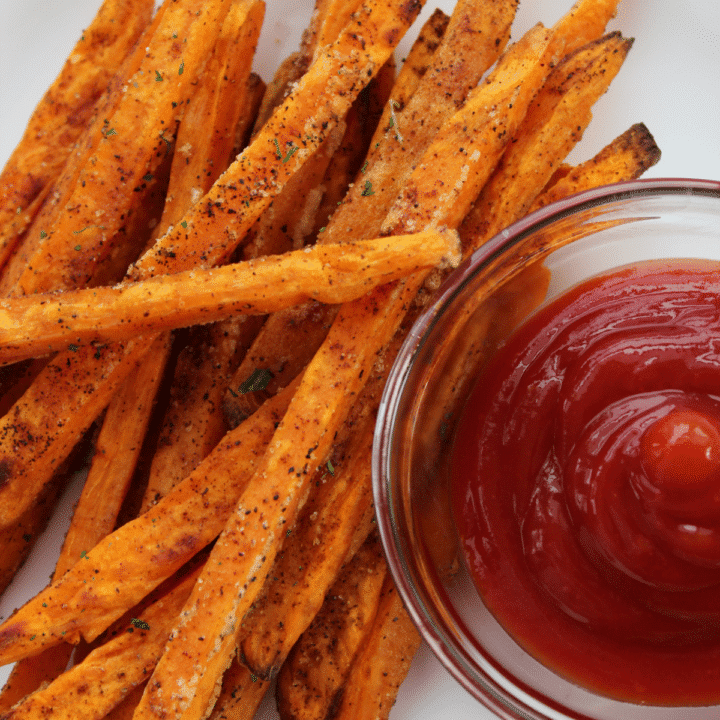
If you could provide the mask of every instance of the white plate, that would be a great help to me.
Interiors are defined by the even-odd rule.
[[[663,158],[645,177],[687,177],[720,179],[720,4],[715,0],[625,0],[611,26],[636,40],[628,59],[606,95],[596,105],[594,121],[569,160],[585,160],[635,122],[645,122],[662,150]],[[0,0],[0,165],[4,164],[21,135],[31,111],[56,75],[77,38],[96,12],[100,0]],[[495,717],[460,688],[423,646],[417,656],[391,713],[391,720],[490,720]],[[279,60],[294,50],[312,9],[312,0],[269,0],[255,69],[268,81]],[[56,543],[63,532],[77,487],[60,504],[55,521],[10,590],[0,600],[0,618],[7,617],[14,607],[45,585],[53,567]],[[518,36],[538,20],[549,26],[570,8],[572,0],[522,0],[512,35]],[[450,13],[453,4],[448,0],[433,3],[429,0],[423,18],[437,5]],[[278,718],[270,702],[257,715],[264,720]],[[0,684],[4,681],[10,668],[0,668]],[[405,39],[397,57],[410,41]]]

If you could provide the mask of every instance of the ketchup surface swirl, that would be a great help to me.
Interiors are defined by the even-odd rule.
[[[452,455],[453,508],[467,565],[488,608],[516,641],[545,665],[578,684],[621,700],[668,705],[720,703],[720,264],[696,261],[665,261],[626,268],[586,282],[547,305],[520,327],[485,367],[460,417]]]

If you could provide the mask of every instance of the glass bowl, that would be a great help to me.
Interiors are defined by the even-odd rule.
[[[373,477],[377,519],[389,566],[409,613],[432,651],[461,685],[500,718],[614,720],[707,720],[720,716],[720,706],[677,708],[626,702],[595,694],[560,677],[524,652],[504,631],[483,604],[461,558],[450,506],[448,456],[456,418],[481,365],[520,322],[541,305],[580,281],[616,267],[646,260],[681,257],[720,260],[720,182],[683,179],[658,179],[620,183],[576,195],[535,212],[494,237],[451,274],[413,326],[395,362],[384,393],[377,422],[373,455]]]

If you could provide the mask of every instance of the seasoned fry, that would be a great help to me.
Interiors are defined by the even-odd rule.
[[[83,153],[84,163],[67,178],[73,189],[66,200],[55,205],[51,217],[40,216],[28,232],[38,240],[38,246],[16,256],[12,262],[23,267],[19,274],[10,269],[2,285],[16,293],[28,293],[83,286],[92,276],[93,269],[111,250],[111,241],[123,224],[123,218],[137,188],[142,188],[143,177],[154,176],[174,140],[179,106],[183,107],[194,91],[194,80],[204,65],[207,48],[212,47],[229,4],[220,0],[184,0],[178,3],[166,3],[161,19],[143,51],[143,56],[137,68],[131,68],[113,112],[104,114],[102,122],[95,122],[89,148]],[[174,39],[179,36],[188,41],[181,44]]]
[[[169,635],[175,615],[179,612],[199,574],[200,567],[186,574],[176,585],[153,604],[143,610],[142,615],[112,639],[96,648],[80,663],[61,675],[47,686],[38,690],[3,715],[3,720],[39,720],[51,713],[53,717],[69,720],[95,720],[103,717],[118,704],[137,685],[143,682],[155,664]]]
[[[53,84],[47,91],[33,113],[20,142],[8,160],[0,176],[0,268],[15,249],[15,244],[42,204],[43,199],[90,119],[95,106],[111,77],[119,68],[135,42],[151,21],[154,4],[153,0],[105,0],[94,19],[82,35]]]
[[[227,430],[221,410],[222,397],[233,370],[264,322],[264,318],[243,316],[209,326],[196,328],[189,343],[182,349],[177,359],[167,409],[163,417],[156,448],[153,453],[146,487],[140,507],[140,512],[146,511],[189,475],[216,446]]]
[[[512,145],[504,156],[465,220],[460,230],[464,245],[477,247],[505,227],[525,214],[536,196],[548,182],[555,168],[580,139],[592,116],[591,106],[605,92],[622,65],[633,42],[615,32],[580,48],[562,61],[554,70],[532,106]]]
[[[245,423],[229,433],[202,464],[149,512],[115,530],[92,549],[61,578],[22,607],[0,627],[0,664],[11,662],[63,641],[76,643],[82,634],[86,640],[93,640],[114,621],[170,576],[219,534],[232,511],[234,499],[238,497],[263,452],[295,389],[292,385],[269,401]],[[87,592],[90,581],[93,592]],[[104,568],[100,574],[94,570]]]
[[[461,0],[456,6],[441,41],[433,56],[431,67],[425,72],[404,108],[394,102],[386,108],[386,116],[380,122],[368,155],[366,168],[338,208],[322,237],[323,242],[338,242],[350,237],[367,237],[378,233],[388,211],[418,159],[426,149],[443,123],[464,101],[470,89],[476,85],[482,75],[497,59],[507,43],[516,8],[515,3],[477,3],[472,0]]]
[[[373,533],[343,570],[328,594],[321,610],[293,649],[278,676],[277,686],[278,708],[282,720],[311,720],[328,717],[337,705],[353,659],[378,611],[382,590],[388,575],[387,567],[377,535]]]
[[[409,671],[410,664],[420,644],[420,636],[404,607],[390,576],[388,574],[383,588],[377,614],[358,654],[353,660],[351,669],[339,694],[341,699],[334,716],[338,720],[360,720],[370,715],[378,720],[386,720],[395,701],[400,685]]]
[[[636,179],[660,160],[660,150],[645,124],[638,123],[627,130],[592,158],[576,167],[564,167],[562,173],[556,172],[548,183],[548,187],[538,196],[530,207],[530,212],[560,199],[584,190],[615,182]]]
[[[457,234],[449,231],[429,231],[339,245],[320,245],[280,255],[261,258],[219,268],[159,276],[136,283],[129,283],[112,288],[95,288],[56,294],[26,296],[0,301],[0,361],[11,362],[64,349],[71,345],[125,340],[138,335],[221,320],[235,314],[265,314],[309,300],[337,304],[355,299],[378,285],[442,263],[456,264],[459,258]]]
[[[109,406],[95,444],[93,459],[55,568],[53,579],[58,580],[91,548],[113,530],[132,476],[148,422],[153,399],[163,364],[145,363],[139,368],[137,373],[130,375]],[[66,642],[17,663],[0,695],[0,711],[7,709],[42,685],[55,679],[65,669],[74,647]],[[160,337],[150,352],[156,351],[161,358],[165,357],[162,345],[168,338]]]
[[[178,157],[174,162],[185,166],[171,174],[166,201],[156,237],[181,220],[189,208],[207,192],[212,183],[229,164],[236,139],[237,126],[243,111],[247,111],[251,86],[248,81],[264,13],[264,3],[244,0],[232,5],[224,21],[211,55],[199,81],[199,87],[187,109],[178,129],[176,150]]]
[[[370,532],[372,525],[372,494],[370,464],[375,413],[370,413],[359,426],[354,427],[349,445],[340,457],[333,456],[331,465],[320,470],[314,487],[290,538],[283,546],[283,550],[273,569],[264,594],[244,619],[245,636],[241,644],[241,655],[245,664],[257,677],[270,678],[276,673],[295,642],[316,614],[344,562],[352,556]]]

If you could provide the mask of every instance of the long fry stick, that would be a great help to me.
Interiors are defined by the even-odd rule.
[[[377,535],[373,533],[352,559],[343,569],[327,596],[320,611],[293,649],[278,676],[277,687],[278,707],[282,720],[312,720],[319,717],[327,717],[332,708],[336,707],[354,658],[377,613],[388,572]]]
[[[555,168],[580,139],[592,116],[591,107],[607,88],[620,69],[633,43],[616,32],[581,47],[557,65],[535,101],[516,138],[464,221],[461,230],[463,241],[477,247],[502,229],[525,214],[536,196],[550,179]]]
[[[15,257],[12,263],[20,269],[8,268],[9,273],[3,281],[3,288],[19,294],[82,286],[91,279],[93,269],[111,250],[111,240],[123,224],[123,218],[137,189],[142,188],[144,176],[154,176],[174,140],[178,117],[178,108],[182,108],[194,92],[194,81],[205,62],[208,48],[213,45],[229,5],[221,0],[184,0],[180,3],[166,2],[160,19],[136,68],[131,68],[113,111],[95,123],[89,145],[82,154],[82,163],[76,172],[73,166],[66,170],[67,183],[72,188],[63,202],[55,204],[50,217],[39,216],[29,231],[38,244]]]
[[[36,691],[3,715],[3,720],[39,720],[51,714],[59,720],[95,720],[103,717],[118,704],[133,687],[142,683],[155,665],[170,632],[175,614],[179,612],[199,574],[199,567],[179,581],[176,586],[143,611],[142,615],[130,626],[110,640],[92,651],[83,661],[61,675],[47,686]]]
[[[220,533],[232,510],[234,499],[238,497],[261,456],[294,392],[296,385],[291,385],[269,401],[248,421],[229,433],[197,469],[149,512],[115,530],[92,549],[61,578],[30,601],[0,627],[0,664],[9,663],[63,641],[77,642],[81,633],[88,640],[93,640],[113,622],[169,577]]]
[[[615,139],[592,158],[576,167],[565,167],[560,174],[556,171],[547,188],[538,195],[530,207],[530,212],[575,193],[595,187],[616,182],[635,179],[639,177],[649,168],[656,164],[660,158],[660,150],[646,126],[642,122],[634,125]]]
[[[217,321],[238,314],[265,314],[309,300],[336,304],[353,300],[378,285],[445,262],[456,265],[459,258],[457,234],[451,232],[429,231],[406,235],[334,245],[319,245],[276,256],[270,256],[209,270],[188,271],[115,287],[77,290],[55,295],[32,295],[0,301],[0,362],[11,362],[63,349],[74,343],[115,342],[142,334]]]
[[[106,0],[74,48],[54,83],[47,91],[33,113],[20,142],[8,160],[0,176],[0,267],[4,266],[17,241],[42,204],[44,193],[49,189],[90,119],[95,103],[137,39],[151,20],[154,4],[152,0]],[[40,200],[31,211],[31,206],[36,199]]]

